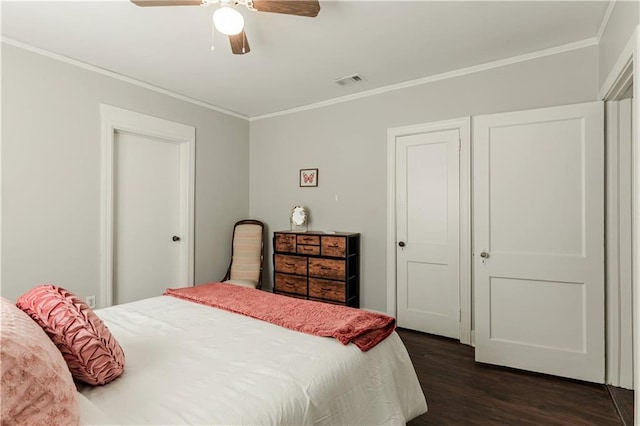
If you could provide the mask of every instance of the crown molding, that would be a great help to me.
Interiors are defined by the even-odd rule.
[[[255,121],[315,109],[398,90],[458,77],[510,65],[537,59],[584,48],[598,45],[598,38],[594,37],[526,54],[463,68],[434,75],[344,96],[284,110],[251,117],[210,104],[175,92],[80,61],[21,42],[5,37],[0,37],[1,42],[54,59],[156,92],[218,112],[238,118],[250,121]],[[615,0],[611,1],[600,29],[605,27]]]
[[[249,120],[248,116],[232,111],[174,92],[151,84],[146,82],[129,77],[74,59],[9,38],[2,36],[0,42],[16,47],[56,60],[88,70],[109,77],[131,84],[180,100],[221,113],[245,120]]]
[[[638,35],[640,32],[640,24],[633,32],[604,82],[598,93],[599,100],[614,100],[625,92],[619,92],[626,90],[633,81],[633,69],[634,55],[637,49],[636,47]]]
[[[250,117],[248,121],[255,121],[324,107],[389,92],[458,77],[510,65],[528,61],[597,45],[598,41],[596,37],[586,39],[530,53],[459,69],[418,79],[408,81],[340,97],[303,106],[257,116]]]
[[[598,31],[596,35],[597,42],[599,43],[605,31],[607,26],[613,10],[616,3],[616,0],[610,0],[602,20]]]

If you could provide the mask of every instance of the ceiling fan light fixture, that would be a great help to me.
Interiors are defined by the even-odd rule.
[[[213,22],[216,29],[220,32],[226,35],[237,35],[243,30],[244,24],[244,17],[237,10],[231,7],[223,6],[216,10],[213,15]]]

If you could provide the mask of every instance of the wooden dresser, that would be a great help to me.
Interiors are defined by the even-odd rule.
[[[273,243],[274,251],[274,283],[273,287],[274,293],[300,298],[350,306],[359,308],[359,258],[360,238],[358,233],[335,232],[331,234],[320,232],[311,232],[279,231],[274,233]]]

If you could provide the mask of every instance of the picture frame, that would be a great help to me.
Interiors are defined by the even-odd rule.
[[[311,169],[300,169],[299,178],[299,187],[318,187],[318,175],[319,171],[318,168],[313,168]]]

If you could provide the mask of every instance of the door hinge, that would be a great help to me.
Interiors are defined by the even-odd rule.
[[[462,320],[462,312],[460,307],[459,312],[459,322],[463,321]]]

